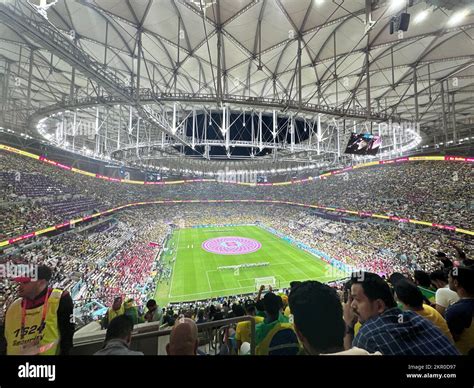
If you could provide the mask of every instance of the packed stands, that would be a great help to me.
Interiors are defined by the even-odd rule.
[[[234,204],[171,204],[142,206],[119,211],[92,225],[86,223],[76,228],[31,241],[31,245],[14,246],[0,257],[0,263],[12,262],[45,263],[53,268],[55,285],[72,291],[76,308],[84,322],[100,319],[99,306],[109,307],[117,294],[134,299],[142,311],[147,300],[154,294],[158,279],[169,280],[172,275],[172,267],[160,260],[162,245],[173,228],[197,225],[217,225],[229,222],[237,224],[259,224],[273,228],[354,268],[372,272],[387,278],[396,271],[411,279],[415,271],[431,272],[444,268],[437,255],[441,251],[455,262],[461,263],[465,257],[472,257],[472,238],[449,231],[438,231],[424,227],[349,216],[342,213],[297,208],[280,205]],[[250,187],[216,182],[169,185],[133,185],[106,181],[85,176],[5,152],[0,152],[1,178],[0,239],[10,238],[111,207],[144,200],[171,199],[244,199],[289,200],[418,219],[459,226],[472,231],[472,165],[463,163],[431,162],[416,162],[353,170],[346,175],[339,175],[316,181],[279,187]],[[254,303],[255,294],[165,305],[161,322],[171,327],[179,316],[189,317],[200,323],[241,316],[240,307]],[[10,284],[0,289],[4,312],[16,294],[16,286]],[[341,290],[342,282],[336,282],[332,286]],[[14,177],[20,172],[21,184]],[[290,290],[280,290],[285,296]]]

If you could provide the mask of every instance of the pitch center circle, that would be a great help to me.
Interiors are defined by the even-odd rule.
[[[256,240],[248,238],[233,236],[227,236],[225,237],[220,237],[214,238],[207,240],[202,243],[202,248],[207,251],[213,253],[224,255],[236,255],[252,253],[259,250],[261,247],[261,243]]]

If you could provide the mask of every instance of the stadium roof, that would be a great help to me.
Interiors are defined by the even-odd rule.
[[[58,45],[53,49],[46,47],[44,37],[35,38],[16,26],[32,20],[30,3],[46,16],[49,22],[107,72],[114,75],[124,85],[170,95],[172,99],[182,93],[198,98],[205,95],[216,96],[214,107],[227,96],[248,101],[263,99],[286,102],[293,101],[300,107],[310,104],[337,112],[347,113],[349,108],[368,116],[378,114],[420,122],[424,133],[430,135],[456,130],[461,138],[463,129],[472,122],[474,111],[474,19],[471,1],[457,1],[271,0],[34,0],[6,0],[23,19],[16,24],[3,15],[0,26],[0,58],[3,62],[3,74],[13,74],[9,109],[5,109],[3,120],[7,122],[20,122],[37,109],[63,102],[72,96],[79,98],[113,94],[114,88],[100,83],[71,63]],[[407,11],[411,16],[408,31],[390,34],[390,23],[393,17]],[[453,115],[443,116],[449,110]],[[205,107],[212,107],[207,100]]]

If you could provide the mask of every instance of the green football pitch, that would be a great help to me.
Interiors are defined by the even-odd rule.
[[[155,298],[162,305],[171,302],[177,302],[197,300],[232,295],[256,292],[256,278],[275,277],[278,287],[287,287],[292,280],[315,280],[326,282],[342,278],[346,275],[320,259],[271,233],[257,226],[230,226],[225,227],[187,228],[175,230],[173,234],[168,241],[161,259],[166,261],[172,268],[171,279],[158,283]],[[251,239],[261,244],[260,248],[253,252],[241,254],[226,254],[209,252],[201,246],[208,240],[228,237],[230,242],[219,243],[217,247],[228,244],[236,246],[235,237]],[[240,268],[237,273],[232,269],[218,269],[218,267],[267,263],[263,266]]]

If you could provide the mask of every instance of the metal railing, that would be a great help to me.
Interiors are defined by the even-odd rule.
[[[228,336],[228,330],[239,322],[250,322],[251,333],[250,350],[250,355],[255,355],[255,321],[253,316],[243,316],[198,324],[199,349],[210,355],[227,354],[233,355],[237,354]],[[136,325],[132,333],[131,349],[141,351],[146,355],[164,355],[166,345],[169,341],[169,337],[173,328],[166,327],[161,330],[158,322],[153,322]],[[101,349],[104,342],[106,331],[103,330],[74,336],[74,347],[71,354],[76,355],[90,355]]]

